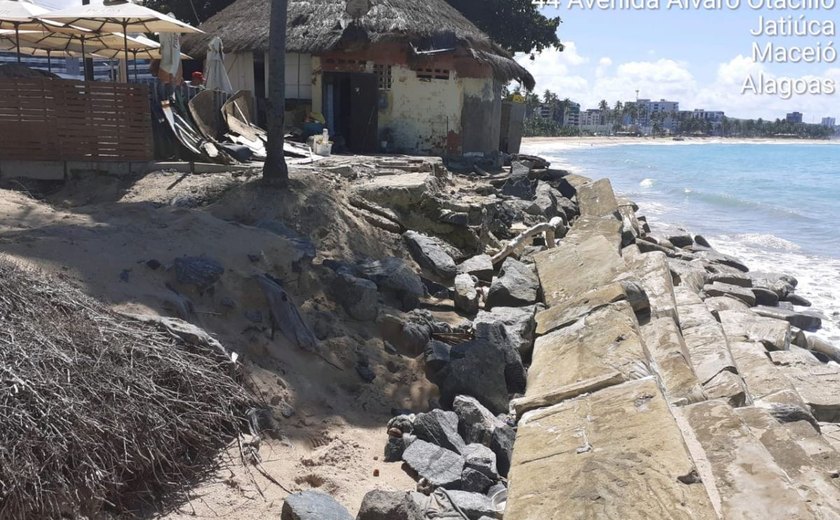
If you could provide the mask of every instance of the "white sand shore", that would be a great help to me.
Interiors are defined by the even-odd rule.
[[[707,138],[693,137],[687,137],[683,140],[676,140],[666,137],[653,138],[649,137],[636,137],[585,136],[581,137],[532,137],[523,139],[523,149],[532,150],[548,147],[555,149],[570,149],[588,147],[600,147],[626,145],[667,145],[671,146],[684,145],[725,144],[768,144],[791,145],[797,144],[822,145],[840,145],[840,139],[826,140],[765,138],[748,139],[744,138],[729,138],[711,137]]]

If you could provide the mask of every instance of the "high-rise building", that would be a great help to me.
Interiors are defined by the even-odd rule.
[[[836,118],[832,117],[826,117],[821,120],[821,125],[826,127],[833,128],[836,126]]]
[[[790,123],[799,124],[803,122],[803,114],[799,112],[791,112],[793,113],[788,113],[786,116],[786,121]]]

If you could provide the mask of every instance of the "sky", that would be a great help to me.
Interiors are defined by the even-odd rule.
[[[822,95],[806,94],[785,100],[776,95],[741,94],[744,83],[749,74],[757,80],[761,73],[767,78],[799,78],[835,81],[840,92],[840,60],[833,63],[753,63],[752,44],[771,42],[782,47],[828,45],[836,38],[824,35],[802,37],[756,36],[749,34],[758,30],[760,16],[775,20],[788,15],[814,20],[840,20],[832,10],[793,11],[789,10],[755,10],[744,0],[737,10],[694,10],[666,9],[668,0],[662,0],[658,10],[596,9],[579,8],[564,1],[562,7],[543,7],[546,16],[560,16],[563,21],[557,33],[567,48],[562,53],[552,50],[533,56],[518,54],[516,59],[536,77],[538,94],[547,88],[561,96],[582,103],[583,108],[596,108],[602,98],[612,104],[635,99],[637,88],[641,99],[680,101],[680,110],[694,109],[723,110],[731,117],[775,119],[794,111],[803,112],[805,122],[819,122],[824,117],[835,117],[840,121],[840,93],[831,95],[825,87]]]

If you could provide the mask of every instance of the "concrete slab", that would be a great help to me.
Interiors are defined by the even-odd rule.
[[[822,364],[806,351],[800,349],[788,351],[770,352],[771,358],[809,407],[818,421],[827,422],[840,422],[840,366],[835,363]]]
[[[758,438],[771,455],[774,461],[787,475],[819,518],[840,518],[840,486],[833,477],[840,466],[840,455],[821,436],[811,425],[803,421],[786,424],[779,423],[766,409],[752,407],[736,409],[736,413],[747,425],[754,436]]]
[[[660,252],[653,252],[640,255],[627,265],[638,278],[649,299],[652,318],[668,317],[672,318],[674,322],[679,323],[677,308],[671,274],[666,255]]]
[[[534,257],[538,275],[542,286],[545,304],[551,307],[589,291],[600,288],[614,281],[621,275],[626,275],[627,267],[624,261],[618,254],[618,250],[613,248],[605,238],[596,235],[578,244],[564,241],[558,247],[541,252]]]
[[[730,343],[730,350],[738,368],[739,374],[743,377],[750,395],[754,401],[785,390],[795,391],[789,380],[773,363],[768,356],[764,346],[760,343],[739,341]]]
[[[650,375],[640,336],[637,331],[637,322],[630,306],[625,302],[620,302],[598,310],[572,325],[538,338],[535,343],[525,397],[532,400],[544,399],[569,385],[595,379],[612,376],[617,371],[625,380],[638,379]]]
[[[540,312],[536,316],[537,325],[536,334],[543,335],[571,324],[595,310],[615,302],[628,300],[627,292],[623,283],[615,282],[598,288],[557,303],[552,307]]]
[[[622,222],[611,217],[582,217],[575,221],[574,225],[563,240],[566,243],[571,243],[578,244],[583,242],[594,236],[600,236],[605,237],[615,252],[620,251],[622,244]]]
[[[686,406],[681,409],[703,452],[694,454],[695,459],[700,458],[708,461],[713,479],[710,483],[704,479],[705,486],[714,486],[715,492],[720,498],[720,505],[723,518],[751,520],[767,520],[772,518],[809,519],[816,518],[785,473],[775,462],[769,453],[731,406],[720,399]]]
[[[617,219],[618,207],[619,205],[611,185],[610,179],[602,179],[582,185],[577,190],[577,198],[582,217],[606,217],[611,216]]]
[[[788,350],[790,346],[791,334],[790,324],[786,321],[763,317],[749,311],[727,310],[722,310],[718,314],[725,333],[730,342],[737,341],[760,342],[768,350]]]
[[[643,519],[700,520],[718,518],[702,484],[685,484],[680,479],[693,473],[694,467],[678,428],[654,379],[645,379],[611,387],[586,396],[526,414],[520,423],[514,449],[513,464],[510,472],[506,520],[616,519],[629,520]]]
[[[703,389],[690,364],[688,352],[681,334],[674,320],[669,317],[661,317],[643,326],[641,330],[647,356],[659,377],[667,399],[670,404],[678,406],[702,401],[706,399]]]

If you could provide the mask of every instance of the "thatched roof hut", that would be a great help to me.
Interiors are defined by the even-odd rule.
[[[518,80],[531,90],[534,86],[534,79],[528,71],[515,62],[507,51],[493,41],[460,13],[443,0],[371,0],[371,9],[363,16],[355,20],[346,14],[346,0],[289,0],[287,52],[291,52],[316,55],[349,46],[389,42],[405,42],[420,50],[456,46],[463,52],[469,53],[474,59],[491,67],[496,78],[502,81]],[[185,51],[195,57],[203,57],[210,39],[214,36],[222,37],[226,52],[260,51],[267,52],[269,47],[269,25],[271,0],[238,0],[199,26],[206,34],[184,36],[182,45]]]

